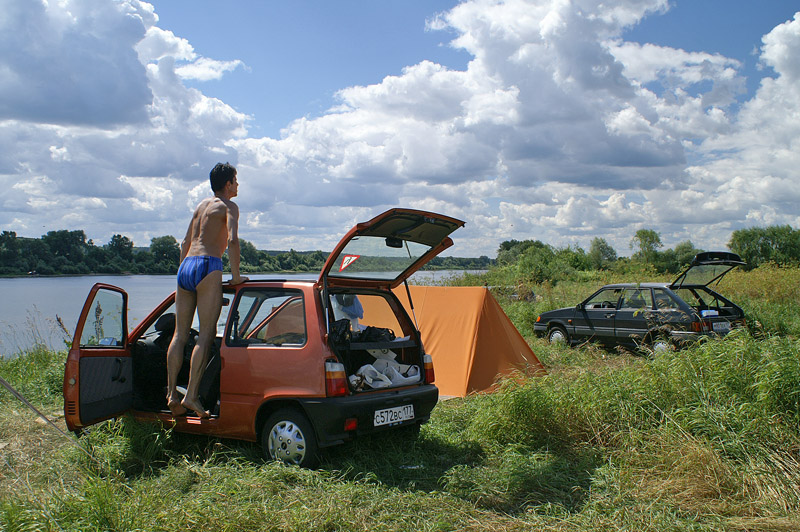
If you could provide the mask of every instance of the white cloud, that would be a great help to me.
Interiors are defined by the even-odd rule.
[[[744,86],[741,61],[715,54],[624,41],[622,30],[668,9],[668,0],[468,0],[426,22],[430,31],[447,30],[456,35],[451,44],[473,56],[463,71],[425,60],[370,84],[341,88],[336,105],[318,117],[302,117],[285,126],[279,138],[249,138],[247,128],[255,119],[185,83],[218,80],[245,64],[237,59],[222,61],[200,56],[188,40],[161,26],[151,5],[137,0],[66,0],[59,2],[12,0],[0,15],[0,143],[8,147],[0,156],[0,226],[40,227],[84,229],[99,242],[121,232],[143,246],[154,236],[172,234],[181,237],[194,204],[209,193],[207,173],[216,161],[228,161],[239,166],[242,236],[266,249],[328,249],[348,227],[394,205],[439,211],[468,221],[450,252],[459,255],[494,255],[501,240],[534,238],[559,245],[587,245],[595,235],[605,238],[623,255],[636,228],[656,228],[668,246],[689,238],[698,246],[724,246],[730,231],[757,223],[797,223],[800,110],[800,17],[780,25],[764,37],[759,58],[769,73],[754,96],[740,103]],[[43,39],[14,39],[17,34],[41,35]]]

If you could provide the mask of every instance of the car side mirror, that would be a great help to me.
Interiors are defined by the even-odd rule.
[[[582,310],[584,309],[584,305],[583,303],[579,303],[576,305],[576,309],[578,310]]]

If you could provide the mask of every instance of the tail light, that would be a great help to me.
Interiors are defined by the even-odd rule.
[[[335,397],[346,396],[348,391],[346,373],[344,365],[338,362],[332,361],[325,361],[325,368],[326,393],[328,397]]]
[[[692,322],[691,327],[692,332],[711,332],[712,328],[711,322],[707,321],[700,321],[696,322]]]
[[[426,384],[430,384],[434,383],[435,379],[435,373],[431,355],[425,354],[423,359],[424,365],[424,381]]]

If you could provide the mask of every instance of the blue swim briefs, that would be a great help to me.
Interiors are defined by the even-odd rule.
[[[196,292],[197,286],[210,272],[223,270],[223,263],[220,258],[212,256],[189,256],[184,259],[179,268],[177,276],[178,287],[188,291]]]

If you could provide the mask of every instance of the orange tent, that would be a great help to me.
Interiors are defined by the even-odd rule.
[[[437,385],[441,396],[464,396],[472,392],[490,390],[500,376],[507,375],[517,369],[527,374],[545,374],[546,370],[486,287],[476,287],[409,286],[416,316],[425,350],[433,359]],[[411,315],[405,287],[401,285],[393,290]]]

